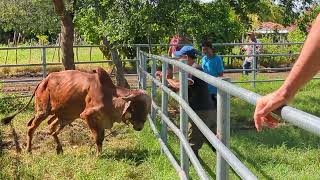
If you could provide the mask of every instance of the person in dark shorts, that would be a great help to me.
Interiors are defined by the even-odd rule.
[[[208,84],[200,79],[190,74],[188,76],[188,101],[190,106],[204,122],[212,132],[216,133],[216,102],[214,102],[210,96],[208,89]],[[199,157],[198,153],[200,149],[204,143],[208,142],[207,140],[195,124],[190,119],[191,127],[189,137],[189,142],[195,154]],[[183,46],[180,50],[175,52],[175,56],[181,58],[178,60],[186,59],[188,65],[202,71],[201,65],[196,64],[195,60],[196,58],[196,53],[195,49],[191,46]],[[179,79],[167,79],[169,87],[173,90],[177,92],[179,89]],[[209,144],[209,145],[215,152],[215,149]]]

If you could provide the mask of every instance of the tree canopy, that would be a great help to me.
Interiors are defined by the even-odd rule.
[[[0,0],[0,24],[2,29],[6,31],[14,31],[27,34],[32,34],[36,35],[48,33],[51,34],[57,34],[60,29],[59,19],[55,14],[54,9],[52,4],[52,0]]]
[[[299,21],[301,29],[305,28],[302,22],[309,21],[315,15],[304,14],[308,8],[312,7],[315,2],[312,0],[218,0],[208,3],[203,3],[198,0],[117,0],[77,0],[74,6],[66,8],[72,8],[74,25],[77,33],[81,35],[87,42],[97,44],[101,42],[102,37],[106,37],[112,43],[120,44],[123,43],[148,43],[148,41],[155,43],[168,43],[170,37],[177,33],[188,36],[197,43],[204,38],[210,38],[216,42],[230,42],[239,40],[244,32],[254,28],[258,23],[266,21],[270,21],[286,25]],[[0,3],[0,31],[13,31],[36,35],[47,34],[57,35],[60,30],[59,18],[54,11],[52,0],[2,0]]]

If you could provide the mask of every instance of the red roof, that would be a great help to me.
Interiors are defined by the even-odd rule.
[[[258,27],[257,29],[264,30],[287,30],[289,32],[294,31],[297,26],[296,24],[292,24],[288,26],[284,27],[283,25],[277,23],[271,22],[262,22]]]
[[[297,25],[293,23],[293,24],[290,25],[285,27],[285,29],[289,31],[289,32],[294,31],[297,27]]]
[[[262,29],[273,30],[280,29],[284,29],[284,26],[280,24],[272,22],[264,22],[260,25],[259,25],[258,29]]]

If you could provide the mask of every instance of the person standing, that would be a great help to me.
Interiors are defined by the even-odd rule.
[[[188,99],[189,105],[203,121],[213,133],[216,133],[216,120],[217,114],[216,109],[216,105],[210,97],[208,89],[208,84],[200,79],[190,74],[188,76]],[[195,154],[199,157],[199,150],[204,143],[208,143],[214,152],[216,150],[209,144],[207,140],[202,133],[194,123],[190,119],[191,127],[189,137],[189,142]],[[193,67],[201,71],[202,71],[202,67],[195,62],[196,56],[196,50],[191,46],[183,46],[180,50],[175,52],[175,56],[179,58],[179,61],[186,60],[188,65]],[[178,79],[167,78],[169,88],[176,92],[180,90],[180,84]],[[157,73],[157,75],[161,76],[161,73]]]
[[[251,68],[252,68],[252,64],[255,57],[251,55],[258,54],[259,54],[261,50],[261,45],[255,45],[255,53],[254,50],[254,45],[246,45],[240,49],[243,51],[245,51],[247,56],[246,56],[242,66],[244,71],[243,72],[244,75],[248,75],[250,71],[247,70]],[[249,39],[249,43],[253,43],[258,44],[260,43],[256,38],[255,34],[252,32],[248,32],[247,34]],[[254,68],[258,68],[257,67],[258,58],[256,56],[256,67]]]
[[[220,77],[223,76],[224,68],[223,61],[221,57],[222,56],[217,55],[214,48],[213,47],[211,42],[209,41],[203,41],[202,44],[202,52],[204,55],[202,59],[202,63],[201,66],[204,72],[206,72],[206,73],[216,77]],[[208,85],[208,90],[211,97],[214,102],[216,103],[216,100],[217,88],[211,85]]]

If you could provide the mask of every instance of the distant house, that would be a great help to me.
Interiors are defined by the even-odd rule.
[[[294,30],[295,30],[296,26],[295,24],[285,27],[282,25],[277,23],[271,22],[263,22],[256,28],[255,33],[258,39],[259,38],[267,37],[272,38],[273,43],[274,42],[283,42],[287,41],[287,37],[288,33]]]

